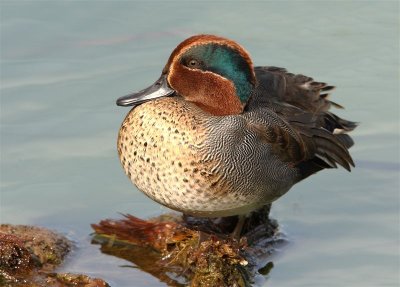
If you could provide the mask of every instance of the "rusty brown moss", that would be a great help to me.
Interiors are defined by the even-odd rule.
[[[250,286],[259,268],[256,256],[267,254],[271,249],[266,248],[277,231],[277,223],[268,219],[269,207],[262,210],[250,217],[245,226],[245,236],[239,242],[229,237],[229,232],[236,218],[229,218],[225,220],[212,220],[187,217],[183,218],[165,215],[148,220],[143,220],[131,215],[124,215],[124,218],[116,220],[107,219],[92,225],[95,232],[93,243],[101,245],[102,252],[128,260],[144,271],[149,273],[158,278],[169,286],[190,286],[194,287],[213,286],[234,286],[243,287]],[[273,267],[270,263],[268,266],[262,269],[264,275]]]

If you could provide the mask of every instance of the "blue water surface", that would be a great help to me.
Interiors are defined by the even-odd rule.
[[[180,41],[193,34],[210,33],[232,38],[247,48],[256,65],[272,65],[284,67],[295,73],[302,73],[338,86],[331,98],[347,109],[334,111],[341,116],[362,123],[353,134],[356,144],[351,151],[357,166],[350,174],[342,169],[324,171],[302,182],[274,204],[272,213],[291,243],[270,257],[275,266],[261,286],[399,286],[399,19],[399,3],[395,1],[275,1],[241,2],[213,1],[4,1],[0,3],[1,13],[1,68],[0,99],[1,156],[0,215],[2,223],[33,224],[52,228],[67,235],[77,243],[77,247],[61,270],[71,272],[80,272],[103,278],[113,286],[164,286],[157,279],[136,269],[119,267],[130,263],[101,253],[96,246],[90,245],[91,224],[105,218],[118,218],[120,213],[130,213],[145,218],[169,211],[146,197],[131,185],[121,168],[116,151],[116,138],[119,126],[128,110],[114,105],[118,97],[143,88],[157,79],[171,51]]]

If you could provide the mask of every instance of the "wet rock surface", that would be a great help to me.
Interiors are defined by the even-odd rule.
[[[69,286],[101,287],[109,286],[103,280],[89,277],[85,275],[80,275],[65,273],[54,273],[55,268],[61,264],[66,256],[72,248],[72,244],[66,237],[44,228],[31,226],[3,224],[0,227],[0,286],[16,286],[20,287],[31,286],[35,287],[50,286],[64,287]]]
[[[221,219],[205,219],[189,217],[181,217],[173,215],[164,215],[148,220],[143,220],[131,215],[124,215],[124,218],[116,220],[108,219],[92,225],[96,233],[92,240],[93,244],[99,244],[102,252],[111,255],[130,261],[142,270],[151,274],[169,286],[190,286],[195,287],[222,286],[238,286],[242,287],[251,286],[256,277],[267,276],[274,264],[267,259],[276,246],[285,242],[280,236],[277,222],[268,218],[269,207],[265,207],[248,218],[244,224],[243,237],[239,240],[232,239],[230,235],[238,219],[234,217]]]
[[[143,220],[131,215],[124,215],[124,218],[115,220],[107,219],[91,226],[96,232],[92,239],[94,244],[99,244],[102,252],[130,261],[142,270],[149,273],[169,286],[187,286],[198,287],[217,286],[251,287],[258,277],[267,276],[274,264],[267,259],[276,246],[284,241],[280,236],[278,225],[274,220],[269,219],[269,206],[248,217],[243,226],[241,240],[232,238],[231,234],[238,220],[236,217],[209,219],[175,215],[164,215],[148,220]],[[49,286],[64,287],[70,286],[87,287],[104,287],[109,285],[101,279],[89,277],[83,274],[57,273],[57,268],[64,260],[73,247],[72,243],[64,236],[44,228],[30,226],[2,224],[0,228],[0,286],[35,287]]]

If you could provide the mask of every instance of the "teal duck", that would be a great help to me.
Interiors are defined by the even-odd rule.
[[[196,35],[185,40],[174,49],[158,80],[148,88],[118,99],[117,104],[121,106],[133,106],[123,122],[118,135],[118,153],[125,172],[138,189],[160,204],[189,215],[204,217],[221,217],[246,214],[276,200],[288,191],[294,184],[323,169],[335,168],[339,165],[349,171],[354,164],[348,150],[354,143],[347,133],[356,127],[356,123],[341,118],[331,112],[330,107],[342,107],[328,99],[328,94],[334,87],[300,74],[292,74],[282,68],[267,66],[254,67],[247,51],[234,41],[213,35]]]

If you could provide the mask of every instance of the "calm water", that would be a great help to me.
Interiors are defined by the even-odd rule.
[[[35,224],[57,229],[76,241],[78,246],[62,270],[102,277],[114,286],[163,286],[156,279],[134,268],[122,268],[127,262],[100,253],[97,246],[89,245],[90,224],[107,217],[117,218],[119,212],[148,217],[167,211],[144,196],[133,187],[122,171],[116,152],[116,137],[120,123],[129,109],[115,106],[115,98],[154,82],[173,48],[188,35],[207,32],[227,36],[242,43],[252,55],[255,64],[283,66],[294,72],[303,73],[338,86],[332,98],[347,107],[345,111],[336,111],[339,115],[363,123],[354,133],[356,144],[351,151],[358,166],[351,174],[340,169],[322,172],[297,186],[274,204],[273,214],[292,243],[273,256],[275,266],[264,285],[272,286],[399,286],[399,55],[399,5],[397,1],[355,2],[261,2],[243,3],[211,2],[57,1],[3,1],[1,8],[1,223]]]

